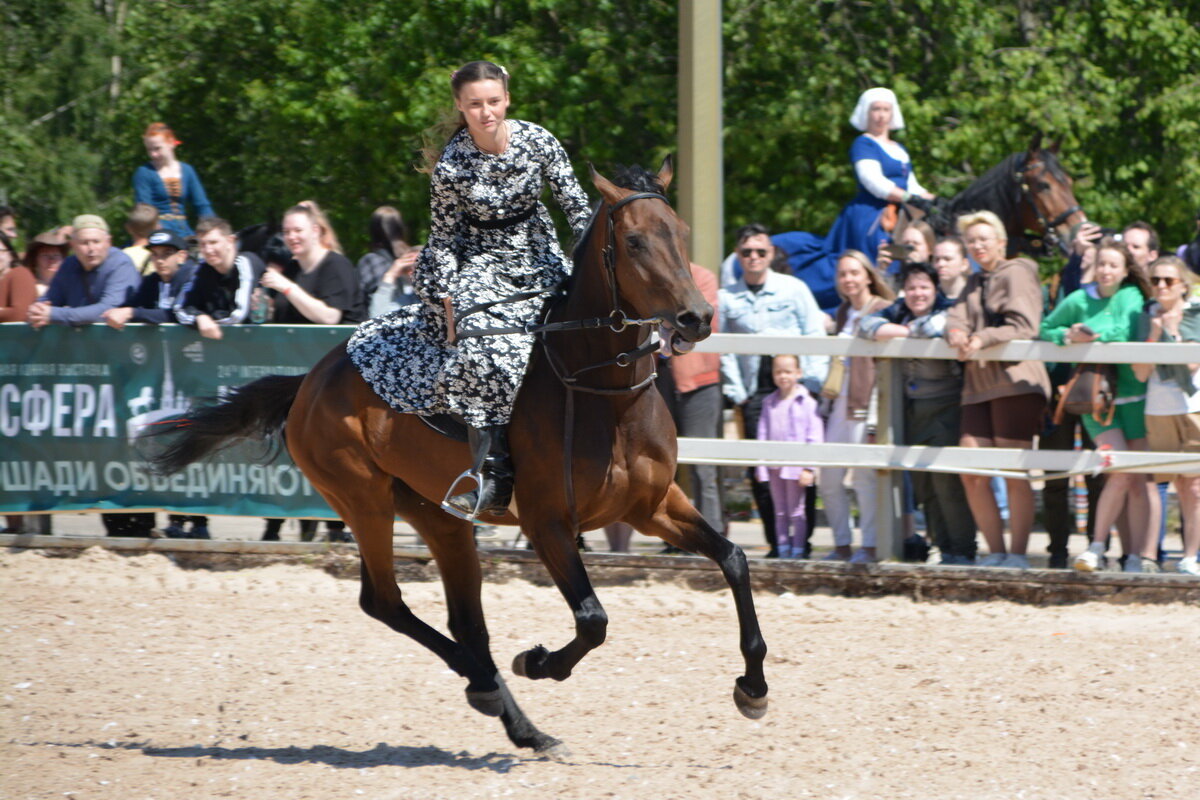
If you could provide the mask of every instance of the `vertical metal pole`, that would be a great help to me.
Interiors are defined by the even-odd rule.
[[[691,226],[690,256],[692,261],[718,273],[723,255],[722,53],[720,0],[681,0],[679,15],[678,139],[679,155],[676,170],[679,215]]]
[[[902,472],[890,471],[879,471],[877,482],[877,556],[881,561],[891,558],[900,559],[903,554],[903,529]],[[901,371],[895,359],[881,358],[876,361],[877,408],[876,444],[896,444],[903,424],[903,395],[901,383]]]

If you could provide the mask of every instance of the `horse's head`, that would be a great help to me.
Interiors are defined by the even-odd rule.
[[[639,167],[624,169],[614,183],[591,168],[592,181],[604,200],[596,222],[605,226],[596,233],[607,232],[606,261],[615,310],[622,310],[629,316],[659,319],[668,332],[672,348],[679,352],[690,348],[685,344],[702,340],[710,334],[713,309],[700,293],[692,279],[687,250],[688,228],[674,212],[663,195],[673,175],[671,161],[668,156],[656,176]]]
[[[1062,167],[1057,157],[1059,146],[1057,141],[1048,148],[1041,148],[1042,135],[1037,132],[1031,142],[1029,150],[1025,155],[1017,176],[1024,196],[1028,198],[1032,213],[1025,222],[1027,227],[1039,230],[1049,242],[1065,253],[1067,249],[1071,226],[1088,218],[1073,194],[1072,179]]]

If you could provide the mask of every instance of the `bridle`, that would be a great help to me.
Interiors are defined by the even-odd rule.
[[[559,356],[550,348],[545,333],[579,330],[595,330],[607,327],[615,333],[623,333],[627,328],[659,325],[664,321],[657,317],[641,319],[628,316],[621,307],[616,265],[615,215],[618,210],[637,200],[655,199],[670,203],[664,195],[653,192],[635,192],[608,206],[606,216],[606,242],[602,252],[602,259],[610,292],[610,312],[608,316],[555,322],[544,321],[550,316],[549,308],[542,323],[529,323],[519,326],[474,329],[456,333],[456,338],[470,338],[484,336],[512,334],[533,334],[538,336],[555,375],[568,390],[607,395],[631,393],[647,387],[657,376],[653,371],[646,379],[627,387],[608,388],[587,386],[579,382],[579,376],[587,372],[612,366],[628,367],[659,349],[658,343],[651,340],[633,350],[620,353],[612,358],[568,373]],[[521,301],[549,293],[562,297],[566,288],[562,283],[554,287],[518,292],[496,300],[471,306],[461,314],[459,321],[473,314],[485,311],[494,306]]]
[[[1044,242],[1056,247],[1064,254],[1068,252],[1068,246],[1057,233],[1057,227],[1076,213],[1083,213],[1082,207],[1077,203],[1071,206],[1052,219],[1048,220],[1035,199],[1037,192],[1030,188],[1031,177],[1038,178],[1048,170],[1042,162],[1036,160],[1032,161],[1023,160],[1020,170],[1015,173],[1014,177],[1020,188],[1022,200],[1028,203],[1043,230],[1042,238]],[[1029,174],[1035,167],[1042,171],[1033,176]],[[1037,240],[1030,238],[1031,244]]]

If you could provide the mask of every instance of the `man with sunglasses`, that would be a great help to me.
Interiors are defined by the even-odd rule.
[[[775,250],[766,226],[752,222],[737,232],[736,256],[742,269],[742,276],[720,289],[718,306],[723,331],[731,333],[765,333],[825,336],[825,318],[807,285],[792,275],[771,271]],[[775,388],[772,378],[771,355],[748,355],[722,354],[721,361],[723,392],[727,400],[742,411],[745,436],[754,439],[763,401]],[[764,528],[764,536],[769,547],[768,558],[776,557],[773,505],[767,483],[755,480],[750,469],[752,491]],[[828,356],[801,355],[802,382],[815,396],[819,391],[828,371]],[[815,501],[815,491],[809,491],[809,520],[815,519],[811,506]]]

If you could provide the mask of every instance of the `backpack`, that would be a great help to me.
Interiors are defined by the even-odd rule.
[[[1111,364],[1078,364],[1068,381],[1061,387],[1059,402],[1054,415],[1054,424],[1061,424],[1064,414],[1068,413],[1083,416],[1090,415],[1096,421],[1106,426],[1111,424],[1115,411],[1116,366]]]

